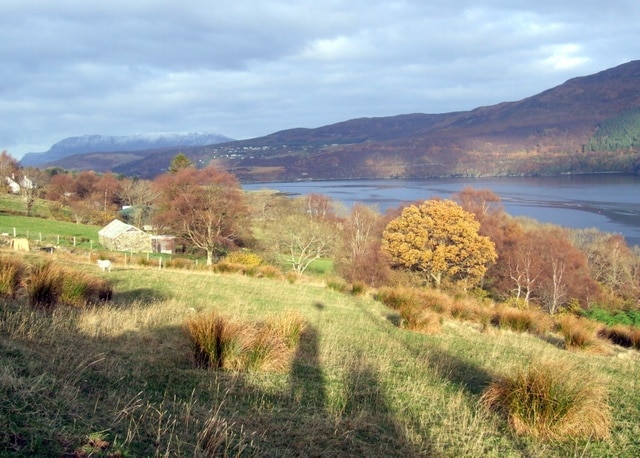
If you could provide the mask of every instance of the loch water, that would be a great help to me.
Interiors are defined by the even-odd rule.
[[[244,189],[251,190],[268,189],[275,190],[294,196],[315,193],[325,195],[349,207],[358,202],[376,206],[382,211],[408,203],[435,197],[448,198],[466,187],[491,190],[500,197],[506,212],[513,216],[526,216],[540,221],[572,228],[596,228],[604,232],[622,234],[629,245],[640,245],[640,175],[626,174],[595,174],[591,175],[569,175],[546,177],[450,178],[414,180],[359,180],[337,181],[306,181],[248,184],[243,185]]]

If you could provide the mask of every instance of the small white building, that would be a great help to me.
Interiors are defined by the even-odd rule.
[[[10,190],[14,194],[18,194],[21,192],[22,188],[31,189],[33,188],[33,181],[26,177],[26,176],[16,182],[15,175],[11,177],[5,177],[5,180]]]

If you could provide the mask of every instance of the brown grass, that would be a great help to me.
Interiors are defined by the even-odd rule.
[[[185,330],[191,342],[196,367],[237,371],[281,371],[287,369],[305,326],[304,321],[300,315],[291,313],[259,323],[242,322],[224,317],[213,311],[188,319],[185,324]]]
[[[561,333],[564,338],[565,344],[565,348],[570,349],[594,350],[596,351],[600,350],[601,343],[597,337],[594,324],[589,320],[569,314],[558,317],[556,324],[556,328]]]
[[[499,377],[483,392],[480,403],[488,409],[502,413],[517,434],[533,436],[545,440],[557,440],[562,441],[574,438],[603,439],[609,437],[611,424],[611,415],[607,399],[607,391],[603,385],[580,371],[567,369],[566,365],[555,362],[548,362],[539,364],[532,364],[528,369],[517,371],[514,375]]]
[[[618,324],[610,327],[604,327],[597,332],[598,337],[609,340],[614,344],[627,348],[631,348],[640,349],[640,329],[635,327],[622,325]]]
[[[491,324],[502,329],[509,329],[518,332],[526,332],[536,334],[543,334],[552,328],[552,321],[546,313],[535,310],[520,309],[507,306],[494,308],[491,319]]]
[[[26,268],[21,259],[7,256],[2,256],[0,259],[0,297],[15,298],[16,295],[20,287]]]

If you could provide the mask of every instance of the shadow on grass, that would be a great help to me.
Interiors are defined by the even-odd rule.
[[[121,291],[121,287],[127,284],[123,280],[116,278],[108,278],[109,281],[113,288],[114,292],[112,299],[110,303],[117,306],[126,305],[136,302],[141,303],[147,303],[161,301],[171,299],[171,295],[163,292],[159,292],[157,289],[146,287],[130,288],[126,285]]]
[[[309,325],[302,334],[289,372],[287,389],[274,395],[261,392],[248,383],[234,392],[234,397],[237,401],[241,392],[263,402],[268,397],[268,406],[253,411],[248,416],[236,415],[234,420],[253,433],[253,437],[261,456],[353,456],[390,457],[423,456],[424,452],[418,453],[406,437],[400,424],[395,419],[388,405],[376,370],[361,355],[357,355],[346,363],[342,380],[338,382],[337,394],[335,382],[329,382],[319,359],[320,337],[315,327]],[[328,383],[332,383],[333,400],[329,394]],[[336,398],[342,398],[342,405]]]
[[[0,403],[0,417],[10,412],[23,412],[12,416],[13,428],[22,441],[15,445],[16,456],[72,456],[88,435],[98,431],[108,432],[108,440],[129,438],[125,449],[133,456],[152,456],[165,453],[177,456],[191,456],[203,451],[195,451],[199,436],[211,418],[215,418],[223,428],[231,447],[246,446],[244,456],[389,456],[429,456],[428,451],[414,449],[392,412],[377,370],[361,353],[354,356],[328,378],[320,357],[320,333],[310,324],[302,334],[288,374],[274,375],[235,373],[194,368],[187,338],[178,325],[127,331],[121,334],[93,337],[82,334],[72,322],[66,322],[57,338],[43,337],[42,345],[33,345],[38,335],[10,341],[12,346],[2,345],[4,337],[0,334],[0,357],[27,380],[50,380],[58,395],[52,399],[47,390],[23,396],[15,395],[11,404]],[[45,446],[38,441],[51,437],[53,442]],[[255,383],[256,379],[268,380],[267,386]],[[42,314],[42,320],[52,320],[51,314]],[[31,412],[37,413],[38,421],[33,420]]]

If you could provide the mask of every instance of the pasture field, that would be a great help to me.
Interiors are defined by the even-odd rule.
[[[98,231],[102,228],[99,226],[87,225],[47,219],[0,213],[0,234],[7,234],[11,237],[27,238],[33,245],[77,247],[85,249],[98,248]]]
[[[374,299],[371,290],[357,296],[328,289],[321,277],[292,280],[214,273],[203,270],[181,271],[115,263],[111,273],[100,274],[97,265],[54,253],[54,260],[109,279],[115,291],[112,302],[85,308],[58,308],[49,312],[29,309],[18,299],[0,303],[0,456],[214,456],[347,456],[528,457],[603,456],[632,457],[640,455],[640,360],[636,350],[595,353],[565,350],[558,339],[485,328],[475,323],[444,319],[437,331],[427,335],[398,328],[399,315]],[[501,415],[484,410],[479,399],[484,389],[497,377],[543,361],[557,363],[566,370],[607,386],[612,416],[611,436],[605,439],[545,440],[515,434]],[[299,313],[308,323],[286,370],[237,372],[195,368],[185,320],[212,310],[240,321],[254,322],[290,312]]]

